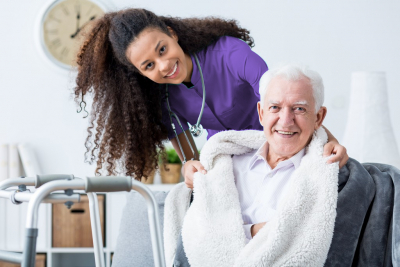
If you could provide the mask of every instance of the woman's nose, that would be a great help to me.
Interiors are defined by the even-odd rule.
[[[165,76],[168,72],[170,68],[169,65],[169,61],[165,60],[159,60],[158,64],[159,66],[159,71]]]

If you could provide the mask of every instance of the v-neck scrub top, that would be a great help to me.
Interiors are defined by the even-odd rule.
[[[202,127],[208,131],[207,139],[218,132],[225,130],[240,130],[251,129],[262,130],[257,113],[257,103],[260,99],[259,92],[259,81],[261,77],[268,69],[267,65],[263,59],[259,56],[242,40],[228,36],[223,36],[216,42],[196,54],[198,58],[203,74],[205,84],[206,96],[204,111],[201,121]],[[191,56],[193,67],[191,82],[194,86],[189,88],[182,84],[168,84],[170,109],[178,116],[185,132],[188,128],[187,121],[193,126],[197,121],[201,109],[203,93],[200,73],[193,54]],[[168,114],[167,102],[163,99],[163,123],[167,127],[169,140],[175,137]],[[177,134],[181,134],[182,129],[173,117]],[[161,90],[165,90],[165,85],[161,85]]]

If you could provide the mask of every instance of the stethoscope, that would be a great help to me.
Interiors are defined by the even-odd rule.
[[[196,124],[191,126],[188,122],[190,133],[195,137],[199,137],[203,132],[203,126],[200,124],[204,109],[206,96],[204,80],[201,67],[197,57],[195,53],[194,55],[195,59],[197,67],[198,67],[200,74],[202,85],[203,94],[202,105],[198,119]],[[172,120],[172,117],[174,117],[178,123],[182,131],[183,132],[192,152],[194,156],[195,155],[194,150],[183,128],[177,115],[171,110],[168,97],[169,96],[168,91],[168,84],[166,84],[166,100],[170,121],[170,122],[180,149],[183,157],[183,164],[187,162],[186,156],[183,150],[176,131],[175,125]]]

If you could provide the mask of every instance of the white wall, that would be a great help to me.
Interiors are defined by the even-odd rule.
[[[400,95],[400,1],[353,1],[321,1],[313,0],[291,1],[287,0],[273,1],[258,1],[254,0],[238,1],[209,0],[193,1],[184,0],[150,1],[114,0],[109,2],[116,9],[132,6],[149,8],[157,14],[186,17],[191,16],[217,16],[237,19],[242,25],[250,30],[256,44],[254,50],[264,58],[269,66],[273,66],[282,61],[295,61],[305,63],[322,74],[325,82],[328,114],[325,124],[338,139],[342,138],[346,121],[349,97],[351,72],[360,70],[383,71],[387,72],[389,101],[391,112],[391,118],[398,143],[400,143],[400,121],[398,117],[397,107]],[[36,34],[34,24],[47,0],[0,1],[0,2],[0,143],[9,142],[28,142],[34,147],[44,173],[73,173],[77,175],[93,175],[93,167],[83,163],[83,154],[85,150],[83,144],[86,133],[87,120],[82,119],[82,115],[76,113],[76,108],[71,95],[75,74],[59,70],[42,57],[34,40]]]

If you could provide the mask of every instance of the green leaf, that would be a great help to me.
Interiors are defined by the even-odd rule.
[[[166,152],[167,156],[167,159],[168,163],[181,163],[181,161],[176,151],[174,150],[176,149],[171,148],[167,148]]]

